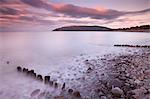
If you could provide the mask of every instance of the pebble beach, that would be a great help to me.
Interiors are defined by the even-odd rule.
[[[33,88],[32,91],[26,92],[25,91],[26,95],[24,95],[23,99],[150,99],[150,49],[148,48],[124,48],[126,49],[120,51],[117,53],[110,53],[102,55],[94,55],[92,56],[84,54],[80,54],[78,57],[74,58],[74,65],[57,71],[51,72],[46,75],[45,75],[38,73],[36,69],[34,71],[34,68],[30,69],[26,67],[27,71],[23,71],[24,66],[20,66],[15,68],[16,73],[21,79],[26,80],[33,83],[30,84]],[[0,94],[3,98],[6,94],[5,92],[1,90]],[[11,61],[6,61],[5,65],[11,65]],[[16,99],[23,96],[14,95],[14,99]],[[28,82],[26,85],[22,82],[23,86],[28,86]],[[42,79],[38,79],[40,74]],[[45,78],[49,80],[46,80],[47,83],[45,83]],[[33,87],[34,84],[37,87]],[[31,73],[34,72],[34,74]]]

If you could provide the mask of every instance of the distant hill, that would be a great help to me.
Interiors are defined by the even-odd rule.
[[[144,25],[140,26],[132,27],[128,28],[124,28],[112,29],[107,27],[99,26],[68,26],[55,29],[52,31],[120,31],[135,32],[150,32],[150,25]]]
[[[126,31],[129,32],[127,31],[132,32],[149,32],[150,34],[150,25],[142,25],[141,26],[131,27],[129,28],[125,28],[113,29],[113,31]]]
[[[52,30],[54,31],[110,31],[111,29],[106,27],[98,26],[66,26],[68,27],[63,27]]]

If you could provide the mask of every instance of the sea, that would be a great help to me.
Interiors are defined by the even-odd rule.
[[[78,32],[74,31],[56,32],[48,31],[50,32],[1,32],[0,35],[0,99],[46,99],[43,92],[49,92],[54,95],[58,95],[60,91],[59,91],[54,88],[50,88],[46,85],[25,75],[22,73],[18,73],[16,69],[17,66],[26,67],[24,68],[33,69],[37,74],[46,75],[50,75],[52,80],[56,81],[60,83],[66,82],[71,83],[66,87],[72,87],[71,79],[73,79],[77,76],[81,76],[81,74],[74,74],[80,69],[84,70],[83,66],[85,60],[90,59],[88,60],[98,57],[111,53],[116,53],[122,52],[126,53],[126,48],[115,47],[112,45],[118,44],[141,45],[150,45],[150,33],[142,32],[94,32],[88,31]],[[78,84],[76,81],[74,84]],[[136,49],[133,48],[133,50],[138,50]]]

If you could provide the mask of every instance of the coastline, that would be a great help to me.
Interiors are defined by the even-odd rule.
[[[97,58],[95,59],[87,59],[83,61],[82,61],[84,65],[85,63],[84,71],[81,72],[79,68],[78,67],[74,67],[79,73],[76,74],[74,79],[67,83],[65,84],[69,86],[64,90],[57,89],[60,91],[60,94],[55,96],[50,96],[56,99],[65,99],[69,98],[74,99],[120,99],[148,99],[150,94],[150,61],[150,49],[146,48],[140,48],[142,49],[138,49],[138,51],[134,51],[134,49],[130,50],[132,49],[127,50],[127,53],[123,53],[113,54],[112,53],[106,54],[102,56],[97,56]],[[70,88],[70,86],[73,91],[76,91],[80,93],[75,94],[73,93],[69,93]],[[130,53],[128,53],[129,50]],[[67,84],[71,83],[70,84],[70,85]]]
[[[146,48],[141,48],[141,49],[137,51],[133,51],[129,50],[127,50],[132,52],[130,54],[124,53],[115,54],[109,53],[111,54],[106,54],[101,58],[87,60],[83,61],[86,66],[86,71],[83,73],[85,74],[76,80],[80,83],[78,87],[75,85],[74,89],[79,91],[81,96],[82,97],[76,97],[72,94],[68,94],[67,90],[61,92],[57,99],[65,99],[69,98],[78,99],[124,99],[148,99],[150,94],[150,61],[150,49]]]
[[[28,95],[26,92],[26,98],[30,99],[31,98],[40,97],[40,99],[50,98],[59,99],[65,99],[69,98],[80,99],[108,99],[106,98],[112,99],[117,98],[126,99],[130,98],[131,99],[147,99],[150,94],[150,84],[149,86],[150,80],[150,49],[148,48],[124,48],[123,47],[124,51],[119,51],[119,53],[108,53],[103,55],[97,56],[93,56],[89,58],[83,54],[79,55],[80,59],[75,59],[76,64],[80,63],[80,66],[76,66],[73,62],[74,65],[72,67],[68,67],[58,71],[48,74],[52,77],[51,79],[58,82],[58,86],[57,88],[53,85],[46,85],[42,82],[41,81],[37,81],[31,77],[25,75],[21,73],[17,73],[17,69],[15,75],[20,75],[19,78],[25,81],[26,81],[26,85],[23,86],[28,86],[28,83],[32,81],[33,82],[30,86],[34,88],[28,89],[22,89],[22,91],[29,90]],[[66,84],[66,88],[62,91],[61,87],[64,81]],[[72,93],[67,92],[71,89],[73,90],[73,93]],[[23,98],[23,96],[19,95],[20,96],[15,96],[18,97]],[[33,87],[33,84],[36,84],[36,87]]]

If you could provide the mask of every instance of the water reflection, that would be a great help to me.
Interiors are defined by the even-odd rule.
[[[10,56],[14,53],[16,53],[16,55],[18,55],[20,51],[22,55],[24,55],[36,53],[43,55],[54,55],[61,54],[63,55],[68,53],[70,54],[74,54],[84,52],[84,51],[87,52],[96,48],[97,48],[98,45],[106,45],[111,46],[114,44],[149,44],[150,46],[150,34],[146,33],[142,33],[114,32],[49,32],[47,33],[0,33],[0,43],[1,41],[0,51],[4,53],[2,54],[8,54],[9,52]]]

